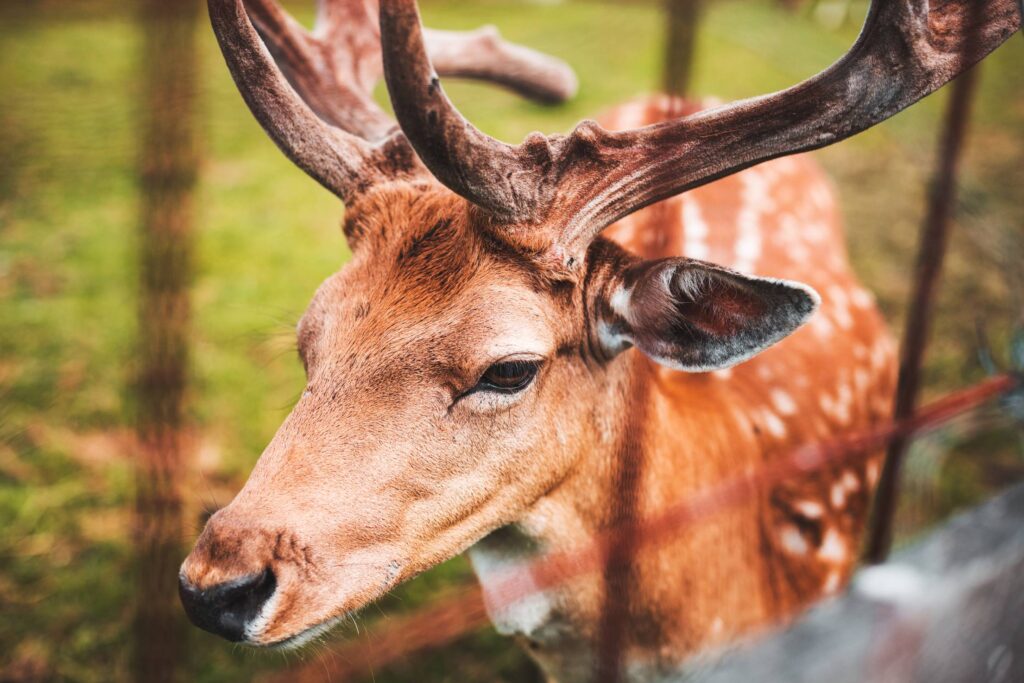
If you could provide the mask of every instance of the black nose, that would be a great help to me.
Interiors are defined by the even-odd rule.
[[[232,642],[241,641],[245,634],[245,627],[257,614],[275,590],[276,582],[273,572],[268,568],[261,573],[246,576],[201,590],[189,583],[184,576],[179,576],[179,594],[186,613],[193,624],[204,630],[219,635]]]

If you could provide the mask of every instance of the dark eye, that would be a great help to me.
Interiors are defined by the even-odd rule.
[[[474,388],[473,391],[491,391],[503,393],[514,393],[525,389],[536,376],[540,363],[536,361],[522,360],[512,360],[493,364],[485,371]]]

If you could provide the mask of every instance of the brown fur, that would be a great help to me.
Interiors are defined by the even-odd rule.
[[[819,170],[805,157],[767,163],[641,211],[611,227],[590,249],[579,281],[550,270],[484,228],[480,211],[435,183],[379,185],[350,208],[346,222],[354,259],[321,286],[298,328],[309,385],[234,501],[211,519],[181,571],[200,589],[271,567],[277,579],[277,598],[252,642],[280,643],[323,621],[358,609],[404,580],[470,547],[487,592],[489,565],[580,546],[628,513],[617,492],[626,490],[643,517],[738,474],[755,470],[805,444],[871,425],[888,417],[893,374],[892,345],[876,308],[849,271],[831,191]],[[840,468],[760,492],[758,496],[687,529],[671,542],[641,551],[628,575],[629,601],[619,605],[629,621],[620,638],[635,680],[652,680],[692,653],[773,621],[844,584],[853,566],[878,459],[868,465]],[[649,259],[693,250],[701,258],[765,275],[803,280],[820,290],[824,301],[815,321],[751,361],[725,371],[689,375],[662,367],[635,350],[604,358],[593,322],[633,254]],[[492,612],[500,629],[532,641],[531,653],[560,681],[585,680],[592,675],[601,637],[608,574],[594,574],[547,593],[534,612]],[[525,351],[545,360],[535,383],[505,403],[474,394],[455,401],[491,363]],[[673,103],[654,100],[613,111],[606,125],[632,127],[665,118]]]

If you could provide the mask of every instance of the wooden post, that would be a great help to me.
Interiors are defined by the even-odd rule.
[[[927,212],[919,243],[913,294],[906,320],[900,355],[898,383],[894,409],[894,420],[907,420],[915,412],[921,383],[921,372],[929,334],[933,303],[947,247],[956,194],[957,171],[968,126],[970,109],[980,66],[975,66],[954,81],[939,143],[938,164],[931,182]],[[896,510],[900,468],[911,437],[899,435],[891,439],[876,496],[872,530],[865,553],[867,563],[879,563],[885,560],[892,545],[893,521]]]
[[[663,89],[666,94],[683,97],[688,94],[691,84],[698,22],[700,17],[701,0],[666,0],[666,15],[667,29]]]
[[[156,683],[178,680],[177,669],[183,655],[184,622],[176,588],[183,533],[181,486],[187,451],[185,407],[190,326],[189,286],[191,277],[193,198],[198,163],[195,135],[195,116],[197,57],[195,39],[199,5],[195,0],[142,0],[141,9],[141,153],[139,164],[141,207],[138,260],[139,264],[137,414],[137,443],[135,534],[137,569],[133,664],[135,680]]]

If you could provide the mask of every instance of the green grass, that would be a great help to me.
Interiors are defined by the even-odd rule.
[[[135,172],[139,34],[134,17],[112,4],[93,2],[73,7],[50,3],[0,16],[4,61],[0,84],[6,102],[0,113],[0,596],[0,676],[34,666],[60,680],[103,681],[127,679],[133,559],[128,539],[132,452],[123,436],[130,426],[135,334],[135,257],[138,202]],[[196,526],[200,506],[223,503],[238,486],[302,388],[302,373],[293,351],[293,327],[318,283],[347,259],[337,201],[287,162],[254,122],[231,82],[204,20],[201,26],[201,130],[204,158],[197,204],[191,418],[198,432]],[[1024,40],[1015,38],[986,63],[963,175],[959,222],[944,281],[927,375],[930,394],[973,380],[982,374],[972,359],[974,317],[983,316],[1001,341],[1020,307],[1024,168]],[[427,23],[447,29],[496,23],[507,37],[562,57],[578,69],[581,96],[563,108],[544,108],[485,87],[453,83],[448,90],[467,116],[487,132],[513,142],[533,130],[559,132],[623,99],[658,89],[662,23],[656,7],[644,4],[473,2],[425,2]],[[901,321],[926,181],[945,95],[940,93],[874,130],[818,155],[838,183],[855,263],[895,325]],[[830,32],[801,16],[781,15],[770,2],[715,2],[702,28],[694,90],[733,99],[785,86],[828,65],[854,40],[856,26]],[[484,631],[435,654],[376,673],[376,680],[525,680],[530,666],[510,643]],[[1004,429],[963,441],[950,458],[937,513],[978,499],[1006,479],[1021,477],[1020,460],[1006,455],[1016,443]],[[283,662],[280,656],[249,656],[195,630],[191,633],[186,681],[236,681]],[[459,557],[403,588],[385,610],[405,609],[428,600],[437,587],[469,578],[468,565]]]

